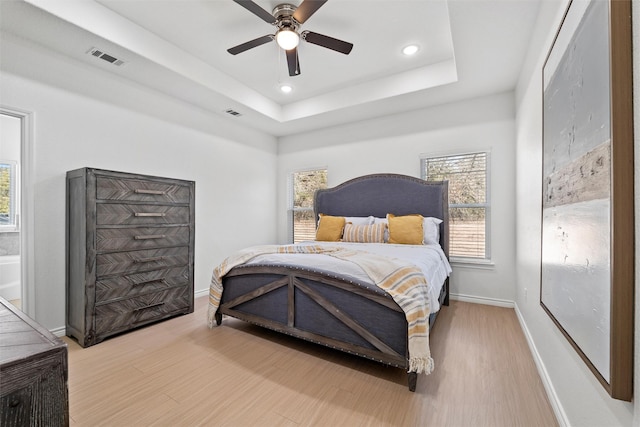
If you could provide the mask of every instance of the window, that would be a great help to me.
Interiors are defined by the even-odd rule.
[[[0,161],[0,229],[9,230],[9,231],[17,229],[17,181],[17,166],[16,162],[10,161]]]
[[[489,182],[489,152],[484,152],[421,158],[422,179],[433,181],[449,180],[450,244],[450,257],[480,260],[490,260],[489,229],[490,217]]]
[[[322,189],[327,187],[327,170],[326,169],[317,169],[294,172],[290,174],[289,183],[289,221],[290,239],[295,243],[307,240],[315,240],[316,221],[313,210],[314,194],[317,189]]]

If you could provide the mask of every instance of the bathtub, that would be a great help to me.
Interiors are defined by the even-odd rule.
[[[21,299],[21,293],[20,278],[21,274],[20,259],[20,255],[10,255],[8,256],[0,256],[0,295],[7,300]]]

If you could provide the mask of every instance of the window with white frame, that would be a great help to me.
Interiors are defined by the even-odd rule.
[[[421,162],[422,178],[429,181],[436,181],[449,180],[450,245],[450,256],[462,260],[490,260],[490,235],[489,231],[490,217],[489,176],[489,152],[484,152],[470,153],[432,157],[422,157]]]
[[[14,231],[18,229],[18,218],[17,214],[18,208],[18,196],[17,180],[18,176],[17,171],[17,163],[14,161],[0,161],[0,231]]]
[[[315,239],[316,221],[313,210],[314,196],[316,190],[327,188],[327,169],[323,168],[293,172],[289,176],[289,219],[290,241],[297,243],[302,241]]]

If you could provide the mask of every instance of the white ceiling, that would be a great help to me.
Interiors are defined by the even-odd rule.
[[[328,0],[301,28],[354,43],[351,55],[344,55],[303,41],[299,49],[301,75],[289,78],[284,53],[272,42],[234,56],[225,49],[261,36],[275,33],[273,27],[231,0],[0,0],[0,28],[5,32],[33,41],[59,53],[138,82],[231,120],[279,136],[386,115],[514,89],[538,12],[539,0]],[[86,54],[93,46],[126,62],[118,67]],[[401,49],[412,42],[421,48],[413,57],[402,56]],[[254,0],[269,13],[280,1],[274,0]],[[290,94],[284,94],[278,88],[284,82],[294,88]],[[225,114],[228,108],[243,114],[235,117]],[[301,0],[291,0],[292,4],[298,5]]]

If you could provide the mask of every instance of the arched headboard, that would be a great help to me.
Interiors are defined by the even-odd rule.
[[[314,198],[314,210],[316,221],[320,213],[335,216],[371,216],[383,218],[389,213],[396,215],[421,214],[426,217],[435,217],[444,220],[440,227],[440,243],[448,258],[449,251],[448,181],[433,182],[398,174],[373,174],[352,179],[335,187],[316,191]]]

